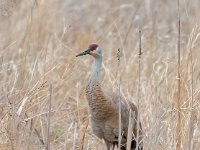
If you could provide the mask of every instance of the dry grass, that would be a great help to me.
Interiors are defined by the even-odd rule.
[[[135,103],[137,102],[138,68],[138,30],[141,26],[142,34],[142,46],[143,54],[141,59],[140,116],[145,134],[144,145],[145,149],[160,150],[171,150],[176,148],[176,129],[178,113],[177,102],[177,39],[178,35],[177,20],[177,1],[138,0],[110,1],[53,0],[31,0],[27,1],[11,0],[0,0],[0,7],[0,113],[0,150],[48,149],[46,146],[54,150],[65,149],[105,149],[103,142],[96,138],[91,132],[88,124],[87,103],[84,92],[86,81],[89,74],[91,59],[84,57],[80,59],[74,58],[76,54],[93,42],[97,42],[103,49],[102,87],[118,89],[117,73],[121,75],[120,87],[122,94],[132,98]],[[200,2],[196,0],[180,0],[181,30],[181,43],[180,71],[181,81],[180,85],[181,113],[181,149],[191,149],[198,150],[200,146],[200,107],[199,103],[200,95],[200,64],[199,60],[200,54],[199,36],[200,32],[199,12]],[[118,47],[123,50],[120,62],[121,69],[118,71],[117,54]],[[53,96],[49,97],[49,90],[51,84]]]

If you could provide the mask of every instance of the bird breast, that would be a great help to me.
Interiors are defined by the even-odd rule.
[[[92,118],[102,120],[108,118],[113,114],[116,109],[115,109],[112,101],[111,101],[106,97],[105,96],[100,87],[99,84],[93,84],[91,88],[91,85],[88,85],[86,89],[86,95],[88,102],[90,113]]]

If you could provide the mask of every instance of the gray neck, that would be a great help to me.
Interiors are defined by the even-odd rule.
[[[103,57],[99,56],[97,58],[96,57],[92,66],[92,70],[91,75],[89,79],[89,85],[98,84],[99,83],[100,73],[101,66],[102,62],[102,58]]]

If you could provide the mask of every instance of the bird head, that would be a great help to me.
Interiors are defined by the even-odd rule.
[[[96,44],[90,44],[86,50],[82,52],[75,56],[77,57],[86,55],[90,55],[96,58],[101,56],[101,48]]]

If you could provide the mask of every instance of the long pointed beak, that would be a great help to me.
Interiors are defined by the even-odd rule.
[[[75,56],[77,57],[85,55],[90,54],[90,49],[88,49],[83,52]]]

